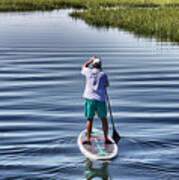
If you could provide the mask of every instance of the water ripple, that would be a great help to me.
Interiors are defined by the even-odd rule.
[[[109,176],[113,179],[156,179],[167,179],[174,180],[178,178],[178,152],[179,136],[178,132],[179,104],[179,51],[179,47],[169,44],[162,44],[144,39],[140,40],[128,33],[114,29],[104,30],[99,30],[89,27],[81,21],[75,21],[66,15],[72,10],[63,10],[65,11],[14,13],[0,14],[1,35],[0,50],[0,99],[0,156],[0,172],[3,179],[84,179],[85,168],[88,164],[78,149],[76,142],[77,137],[80,131],[85,128],[85,120],[83,112],[84,103],[82,97],[84,85],[84,79],[80,74],[80,69],[83,63],[92,56],[101,56],[103,60],[104,70],[109,76],[110,84],[109,93],[114,119],[122,138],[119,144],[119,157],[108,165]],[[94,162],[93,166],[97,165],[96,171],[103,169],[104,163]],[[94,126],[101,128],[101,122],[95,119]]]

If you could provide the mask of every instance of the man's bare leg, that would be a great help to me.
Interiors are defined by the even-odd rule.
[[[104,133],[105,142],[108,144],[112,143],[111,142],[108,138],[108,125],[106,117],[102,118],[101,117],[102,123],[102,125]]]
[[[94,119],[90,118],[88,119],[87,120],[86,126],[87,136],[87,140],[90,141],[91,133],[93,120]]]
[[[102,125],[104,133],[105,140],[108,140],[107,136],[108,138],[108,125],[106,117],[102,118],[101,117]]]

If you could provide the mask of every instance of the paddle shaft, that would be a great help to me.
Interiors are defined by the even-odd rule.
[[[108,105],[108,108],[110,113],[110,117],[113,129],[114,130],[115,130],[114,121],[113,119],[111,107],[108,94],[106,89],[106,97]]]
[[[108,107],[110,114],[111,121],[113,129],[113,136],[112,137],[116,144],[119,142],[120,138],[120,136],[115,129],[114,122],[112,114],[112,112],[110,104],[109,97],[107,93],[107,89],[106,92],[106,97],[108,105]]]

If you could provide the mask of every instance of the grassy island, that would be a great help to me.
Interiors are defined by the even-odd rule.
[[[179,43],[179,0],[0,0],[0,12],[9,11],[19,11],[42,10],[48,10],[66,8],[73,8],[84,9],[84,11],[76,11],[71,14],[72,17],[82,19],[91,25],[99,27],[115,27],[127,30],[133,32],[137,35],[142,35],[148,37],[154,37],[162,41],[170,41]]]
[[[78,18],[85,20],[86,23],[99,27],[115,27],[130,31],[134,33],[139,36],[141,35],[144,36],[151,38],[156,38],[160,41],[166,41],[179,42],[179,8],[174,8],[170,7],[166,8],[161,7],[159,8],[129,8],[107,9],[91,9],[81,12],[74,12],[70,15],[73,17]]]

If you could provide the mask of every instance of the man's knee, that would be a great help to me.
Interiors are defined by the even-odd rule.
[[[92,123],[93,119],[94,118],[88,118],[87,121]]]
[[[104,122],[107,122],[107,118],[105,117],[104,117],[100,119]]]

